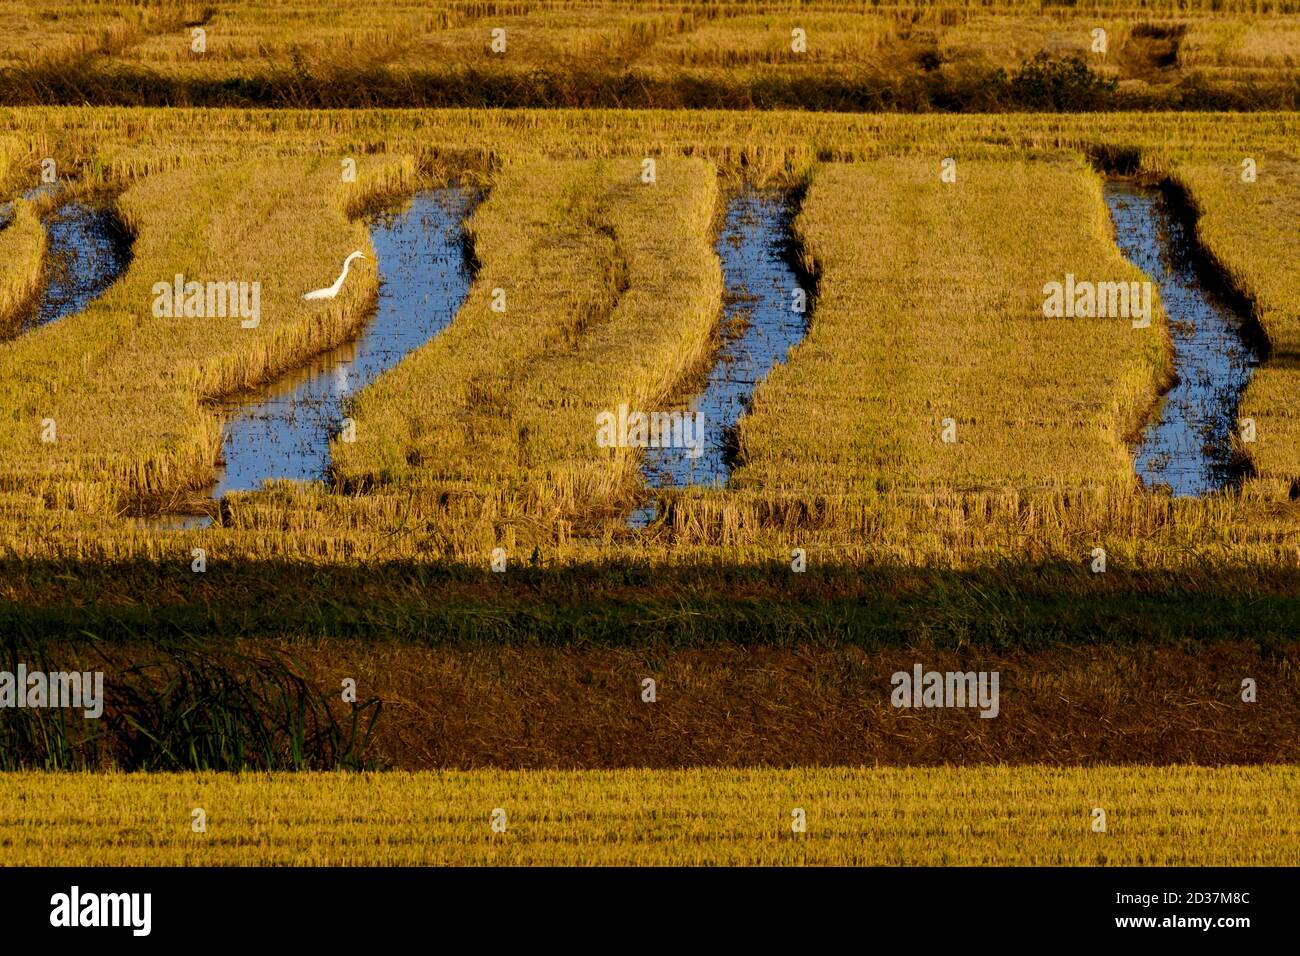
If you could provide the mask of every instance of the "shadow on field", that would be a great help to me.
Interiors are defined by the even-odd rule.
[[[1300,89],[1286,77],[1246,83],[1212,82],[1192,72],[1167,85],[1123,88],[1075,55],[1058,60],[1041,53],[1009,71],[1003,68],[848,75],[808,73],[793,69],[754,74],[687,71],[673,73],[568,64],[559,67],[394,69],[381,65],[313,70],[300,63],[284,66],[254,66],[246,76],[170,75],[131,64],[83,59],[0,68],[0,105],[37,105],[366,109],[370,108],[761,109],[856,112],[1088,112],[1130,110],[1246,111],[1295,109],[1300,103]]]
[[[1297,761],[1300,756],[1300,645],[1270,652],[1239,642],[1196,648],[1082,647],[990,653],[980,649],[740,648],[579,648],[359,646],[356,642],[324,642],[302,653],[325,687],[346,673],[384,701],[384,715],[375,733],[373,755],[382,765],[410,768],[536,767],[845,766],[959,764],[1247,764]],[[930,672],[999,673],[997,707],[982,718],[979,707],[894,707],[896,675],[913,673],[917,665]],[[1244,702],[1242,681],[1253,680],[1258,699]],[[654,700],[647,701],[647,680],[653,680]]]
[[[766,647],[422,645],[378,639],[218,643],[197,640],[107,645],[90,639],[0,642],[7,670],[101,672],[103,717],[86,720],[78,709],[8,709],[0,723],[0,768],[121,768],[130,770],[560,768],[1038,764],[1263,764],[1300,761],[1300,644],[1274,648],[1243,641],[1195,645],[1057,647],[994,652],[981,648]],[[987,680],[972,696],[898,698],[899,679],[919,672]]]
[[[424,644],[458,643],[550,645],[766,645],[847,644],[866,648],[906,646],[922,640],[944,648],[972,644],[994,650],[1066,644],[1135,644],[1248,638],[1262,644],[1292,641],[1300,635],[1300,569],[1212,564],[1176,571],[1127,571],[1114,567],[1102,575],[1071,563],[993,565],[966,570],[938,570],[903,566],[821,567],[794,574],[786,564],[742,565],[707,563],[673,566],[626,562],[517,567],[498,575],[479,565],[395,563],[327,566],[296,562],[210,560],[205,573],[193,573],[187,558],[165,563],[0,559],[0,631],[26,640],[90,636],[103,641],[154,641],[165,638],[384,638]]]
[[[395,564],[328,568],[288,562],[213,562],[199,575],[185,563],[65,564],[0,560],[0,703],[8,670],[102,672],[103,718],[87,720],[75,709],[6,708],[0,715],[0,767],[167,769],[582,767],[999,763],[1265,763],[1300,759],[1300,571],[1220,567],[1202,572],[1097,574],[1066,564],[999,566],[961,572],[896,567],[826,568],[795,574],[783,565],[663,567],[621,564],[518,568],[501,575],[467,565]],[[965,707],[897,707],[892,700],[894,676],[922,670],[1000,673],[996,717]]]

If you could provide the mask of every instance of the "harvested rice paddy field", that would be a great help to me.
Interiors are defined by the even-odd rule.
[[[27,217],[45,223],[63,195],[111,211],[121,252],[92,259],[125,271],[78,312],[26,329],[0,346],[0,529],[6,621],[21,633],[180,632],[344,634],[379,625],[388,636],[562,642],[572,639],[946,641],[1118,640],[1288,636],[1296,614],[1300,470],[1291,409],[1300,179],[1293,114],[939,117],[610,111],[236,112],[49,108],[0,111],[15,218],[0,236],[18,246]],[[1202,475],[1189,493],[1134,463],[1180,371],[1176,342],[1206,298],[1194,293],[1173,321],[1163,305],[1177,283],[1150,281],[1132,257],[1173,255],[1160,228],[1123,252],[1106,192],[1121,174],[1182,222],[1228,303],[1195,394],[1179,408],[1176,472]],[[293,385],[283,378],[364,332],[381,287],[443,317],[333,393],[324,412],[307,384],[302,419],[252,444],[222,428]],[[750,362],[744,294],[714,247],[728,209],[754,186],[789,211],[762,221],[776,249],[763,313],[788,309],[779,362],[708,385],[717,360]],[[442,196],[424,220],[440,243],[421,252],[449,278],[414,292],[396,285],[401,249],[377,230],[406,197]],[[1051,286],[1101,284],[1098,314],[1133,305],[1133,316],[1049,314]],[[635,410],[664,414],[670,481],[646,473],[654,419],[637,435],[626,419]],[[65,193],[20,196],[47,152],[61,157]],[[302,291],[328,282],[351,251],[360,251],[337,298],[304,302]],[[232,292],[228,316],[203,317],[213,288]],[[710,387],[732,390],[693,434]],[[704,450],[718,471],[692,478],[692,456]],[[27,254],[35,259],[52,228],[30,230]],[[239,488],[212,498],[212,488],[238,468]],[[16,259],[13,298],[28,283]],[[1255,360],[1232,360],[1253,341]]]
[[[0,21],[0,667],[104,673],[103,715],[93,721],[41,706],[0,711],[0,862],[226,863],[495,862],[1294,864],[1300,655],[1300,7],[1267,1],[1205,5],[637,5],[545,3],[353,4],[346,18],[299,3],[5,5]],[[156,817],[195,789],[228,806],[232,828],[197,848]],[[132,818],[60,831],[63,794],[101,785]],[[953,708],[920,701],[925,673],[1001,676]],[[1090,792],[1120,793],[1133,813],[1103,835],[1088,831]],[[796,792],[820,799],[829,829],[789,840]],[[402,803],[431,788],[448,804],[401,837]],[[396,816],[373,832],[333,826],[363,803]],[[651,835],[644,826],[704,795],[709,806]],[[492,835],[487,816],[512,794],[509,835]],[[881,814],[901,787],[915,803],[905,820]],[[899,704],[898,677],[915,674],[917,701]],[[174,771],[269,771],[270,775],[163,776]],[[1033,840],[1006,843],[1003,812]]]
[[[157,774],[144,780],[120,775],[12,775],[0,796],[0,849],[16,864],[63,865],[752,865],[1130,865],[1294,866],[1298,820],[1283,809],[1300,784],[1295,768],[1181,769],[1161,774],[1114,768],[1060,770],[987,768],[953,770],[876,769],[582,772],[481,771],[440,773],[253,775]],[[193,810],[205,810],[205,832],[192,830]],[[1105,832],[1093,830],[1096,809],[1106,811]]]
[[[87,0],[16,0],[5,5],[0,24],[0,100],[27,105],[64,104],[319,107],[616,107],[985,112],[1005,110],[1295,109],[1300,98],[1300,7],[1292,0],[1112,0],[947,0],[914,3],[864,0],[742,0],[617,3],[607,0],[470,0],[432,3],[411,0],[356,0],[344,6],[300,0],[164,0],[118,4]]]

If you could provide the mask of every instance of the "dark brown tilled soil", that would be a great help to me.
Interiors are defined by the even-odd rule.
[[[1192,648],[1064,648],[990,656],[972,651],[741,648],[673,649],[436,648],[330,643],[292,647],[291,653],[323,687],[338,687],[346,676],[357,679],[360,697],[384,700],[369,754],[382,765],[404,768],[576,768],[795,765],[1059,764],[1124,763],[1256,764],[1300,761],[1300,644],[1267,653],[1248,643]],[[891,675],[920,663],[928,671],[999,671],[999,716],[981,719],[976,709],[902,709],[891,706]],[[1256,703],[1242,702],[1242,682],[1247,677],[1258,684]],[[657,702],[641,701],[644,678],[656,680]]]

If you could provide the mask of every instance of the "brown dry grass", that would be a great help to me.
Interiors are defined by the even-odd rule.
[[[1300,760],[1300,645],[1266,651],[1248,643],[1226,643],[1206,648],[1078,647],[994,654],[924,648],[881,651],[814,647],[609,648],[445,647],[328,642],[290,649],[324,689],[354,676],[361,696],[384,699],[373,755],[400,768],[718,766],[1169,763],[1274,763]],[[1000,671],[1000,715],[981,719],[975,711],[893,709],[890,675],[920,662],[927,670]],[[1257,681],[1258,702],[1241,701],[1242,679]],[[642,680],[657,681],[657,703],[641,702]]]

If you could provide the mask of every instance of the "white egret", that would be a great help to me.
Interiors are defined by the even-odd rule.
[[[341,289],[346,278],[353,260],[366,258],[359,249],[348,255],[344,262],[342,272],[331,286],[305,293],[302,299],[311,300],[334,299]]]

